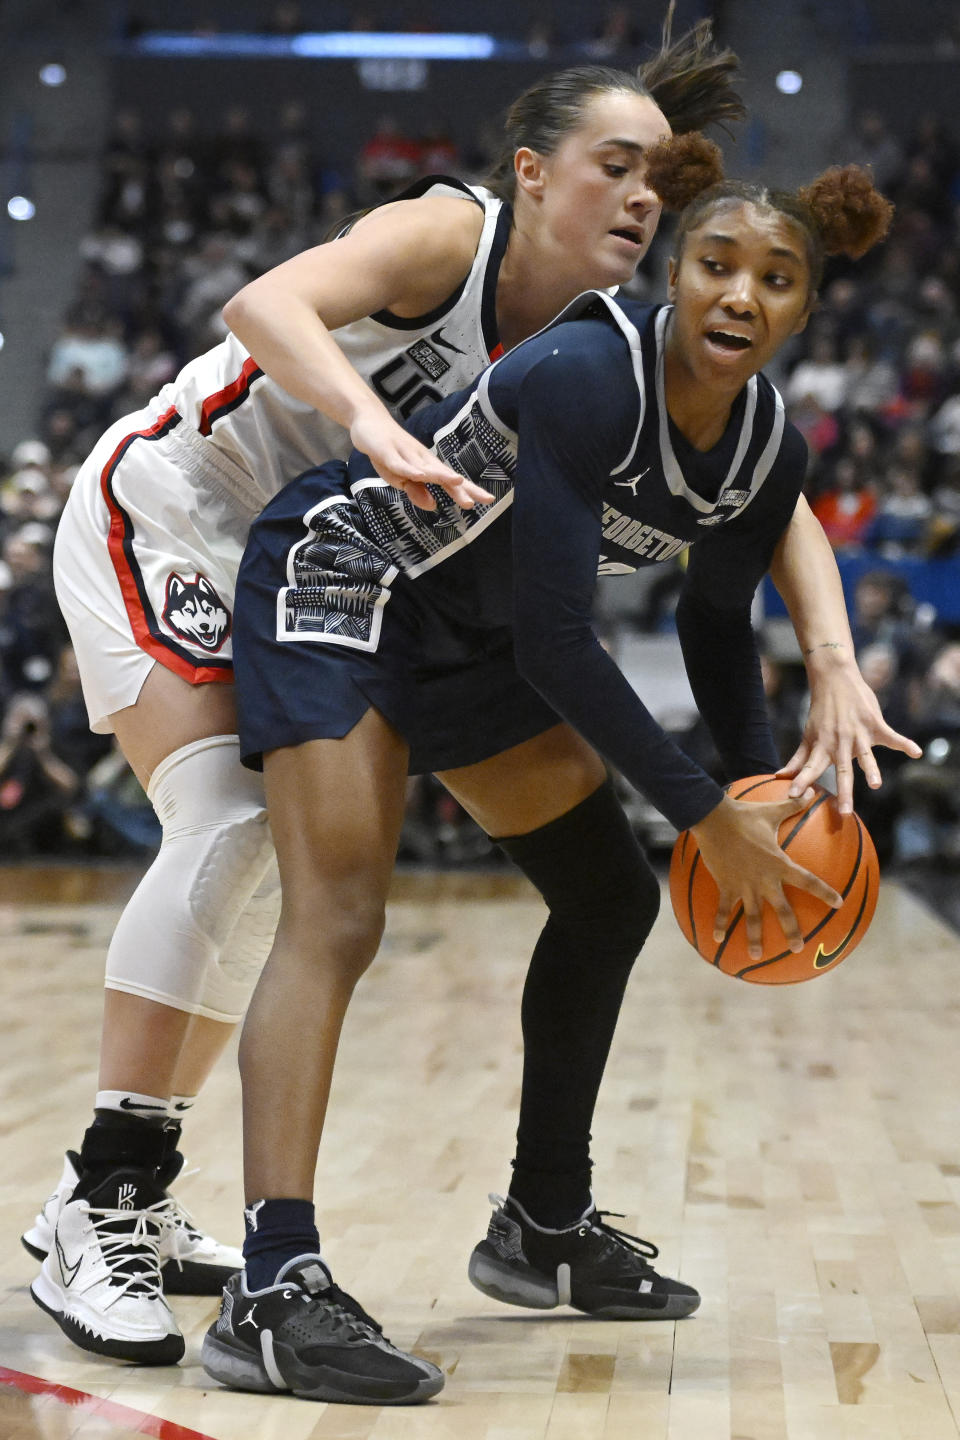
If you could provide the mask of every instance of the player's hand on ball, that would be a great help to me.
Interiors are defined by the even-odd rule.
[[[810,798],[809,794],[772,802],[748,803],[725,797],[705,819],[691,828],[703,860],[716,883],[719,895],[713,934],[715,941],[722,942],[738,902],[743,906],[748,953],[752,960],[762,958],[763,905],[768,903],[776,915],[790,950],[797,952],[803,948],[804,939],[800,924],[783,890],[785,883],[807,892],[833,908],[843,903],[835,888],[793,861],[780,847],[777,834],[783,822],[804,809]]]
[[[443,464],[437,456],[399,426],[385,410],[382,414],[373,410],[356,417],[350,429],[351,443],[369,458],[378,474],[390,484],[405,492],[414,505],[426,510],[436,510],[436,500],[427,487],[433,485],[444,489],[462,509],[471,509],[477,504],[490,503],[496,498],[480,486]]]

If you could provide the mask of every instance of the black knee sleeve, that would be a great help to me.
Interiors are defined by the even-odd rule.
[[[590,1201],[590,1129],[596,1098],[631,967],[657,917],[661,888],[608,781],[573,810],[531,833],[497,841],[539,890],[551,912],[533,955],[524,990],[521,1015],[524,1041],[524,1065],[517,1152],[511,1191],[541,1224],[565,1224],[581,1214]]]
[[[569,930],[582,929],[592,942],[591,949],[601,949],[595,942],[602,939],[602,950],[612,962],[635,959],[656,919],[660,903],[660,887],[609,781],[564,815],[530,833],[495,840],[539,890],[555,922]]]

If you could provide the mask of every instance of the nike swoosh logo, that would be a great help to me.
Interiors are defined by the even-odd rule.
[[[861,903],[850,929],[839,945],[829,952],[824,950],[823,944],[819,945],[814,960],[814,969],[824,969],[840,957],[852,938],[860,923],[867,900],[869,889],[869,877],[868,877]]]
[[[58,1236],[55,1231],[55,1242],[60,1266],[64,1279],[65,1286],[70,1287],[82,1263],[82,1253],[74,1265],[69,1265]]]
[[[125,1110],[147,1110],[166,1113],[168,1108],[166,1105],[153,1105],[132,1101],[129,1097],[125,1096],[119,1101],[119,1108]]]
[[[429,336],[429,339],[439,346],[460,355],[466,353],[441,334],[444,326],[441,326]]]

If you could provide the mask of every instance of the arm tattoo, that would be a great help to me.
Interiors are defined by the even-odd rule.
[[[816,650],[823,648],[829,648],[835,650],[846,648],[842,642],[821,642],[823,643],[810,647],[802,652],[804,657],[808,656]]]

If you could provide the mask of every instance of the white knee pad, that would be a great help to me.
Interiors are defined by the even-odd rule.
[[[107,955],[106,985],[193,1013],[207,1014],[216,1019],[237,1019],[242,1010],[216,1014],[204,1001],[205,984],[223,946],[275,862],[264,802],[262,778],[241,766],[237,736],[215,736],[184,746],[167,757],[154,773],[147,792],[163,827],[162,847],[121,916]]]
[[[263,879],[221,947],[219,955],[208,968],[198,1010],[204,1016],[227,1023],[235,1023],[242,1019],[261,971],[272,946],[280,914],[281,893],[276,858],[272,856]]]

